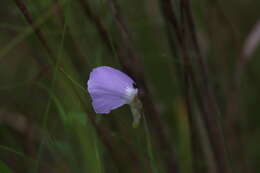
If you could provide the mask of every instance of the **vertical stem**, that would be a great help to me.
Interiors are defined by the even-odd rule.
[[[214,138],[210,137],[211,135],[209,134],[210,139],[213,149],[219,170],[219,171],[223,172],[227,172],[227,173],[231,171],[229,166],[228,161],[227,149],[225,143],[224,138],[219,119],[219,110],[214,93],[210,85],[209,75],[209,71],[202,56],[199,46],[196,34],[195,23],[194,25],[190,4],[190,0],[182,0],[183,2],[183,6],[186,16],[187,22],[191,37],[192,44],[194,47],[198,61],[199,69],[202,71],[198,74],[201,74],[202,80],[203,85],[201,85],[203,90],[202,92],[204,92],[207,94],[207,98],[208,102],[203,103],[206,105],[205,109],[210,109],[208,113],[208,118],[205,118],[210,133],[214,135]]]
[[[26,20],[31,26],[33,28],[36,35],[43,46],[46,50],[50,57],[53,57],[53,53],[48,44],[47,43],[47,42],[43,35],[41,30],[37,27],[35,26],[35,22],[34,22],[31,14],[28,10],[26,5],[25,4],[22,0],[14,0],[17,6],[20,10],[24,16]]]
[[[145,114],[143,114],[144,124],[145,133],[146,137],[147,147],[149,157],[150,163],[153,173],[157,173],[158,171],[158,170],[155,166],[154,153],[153,155],[152,145],[150,131],[148,125],[148,123],[146,119]]]
[[[174,172],[178,173],[179,170],[175,153],[172,146],[170,146],[168,137],[167,136],[157,109],[156,109],[151,97],[150,92],[145,81],[144,75],[143,68],[137,55],[133,47],[132,41],[125,22],[122,15],[121,15],[119,6],[116,0],[108,0],[110,5],[113,16],[120,35],[120,46],[118,46],[119,55],[120,61],[125,70],[129,75],[133,77],[139,86],[140,90],[144,92],[143,96],[141,96],[142,104],[143,102],[145,114],[150,115],[151,121],[154,127],[153,129],[156,136],[158,140],[158,144],[161,150],[167,154],[165,159],[168,167],[168,172]]]
[[[103,42],[110,51],[110,53],[113,53],[114,45],[115,45],[111,39],[109,38],[109,34],[105,26],[102,22],[99,17],[94,14],[89,5],[88,0],[77,0],[81,6],[85,15],[89,18],[91,22],[95,25],[98,32],[100,36],[103,41]]]
[[[209,84],[210,84],[208,77],[208,71],[203,59],[202,58],[195,33],[195,29],[188,1],[184,0],[182,5],[185,15],[187,22],[188,26],[188,30],[191,34],[190,36],[197,56],[198,58],[199,72],[198,76],[195,76],[195,72],[189,56],[187,47],[183,38],[183,33],[180,27],[175,14],[172,8],[171,0],[161,0],[162,11],[166,21],[171,25],[173,30],[176,34],[177,42],[180,49],[180,54],[183,59],[184,65],[184,73],[188,73],[187,74],[191,80],[191,83],[196,93],[197,100],[198,100],[204,122],[208,132],[208,137],[210,141],[215,158],[218,168],[219,172],[229,173],[229,168],[227,162],[227,158],[225,149],[226,147],[224,142],[223,135],[219,126],[217,117],[219,113],[215,98]],[[200,76],[202,80],[198,78]]]

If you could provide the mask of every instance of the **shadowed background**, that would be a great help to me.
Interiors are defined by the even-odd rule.
[[[199,173],[260,172],[259,162],[260,154],[259,145],[260,133],[259,122],[260,76],[259,67],[260,17],[259,10],[260,2],[256,0],[245,1],[203,0],[194,1],[188,0],[147,0],[143,1],[97,0],[46,0],[42,1],[28,0],[2,0],[0,8],[0,155],[0,173],[7,173],[53,173],[84,173],[116,173],[148,172],[159,173]],[[96,115],[91,105],[90,97],[86,89],[86,82],[92,69],[103,64],[122,70],[136,81],[144,108],[144,113],[140,127],[132,128],[132,116],[128,106],[124,106],[107,115]]]

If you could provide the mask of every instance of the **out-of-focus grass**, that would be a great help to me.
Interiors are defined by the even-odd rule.
[[[23,173],[50,172],[96,173],[111,172],[133,172],[138,171],[160,173],[168,171],[165,158],[165,150],[157,146],[158,140],[152,130],[154,126],[142,119],[142,126],[136,129],[131,128],[132,119],[130,111],[126,106],[114,111],[109,115],[96,115],[92,110],[90,98],[86,90],[86,82],[92,68],[102,65],[107,65],[122,69],[118,58],[117,45],[113,45],[112,53],[108,50],[98,32],[97,28],[85,14],[78,0],[48,1],[37,1],[29,0],[23,1],[31,14],[36,26],[41,30],[48,45],[54,54],[50,56],[46,51],[37,37],[31,25],[27,24],[26,20],[13,1],[2,0],[0,8],[0,136],[0,172],[6,173],[13,172]],[[193,160],[192,141],[187,112],[179,78],[175,68],[183,65],[179,58],[172,56],[170,48],[167,38],[166,27],[157,1],[120,1],[121,12],[127,23],[128,28],[132,37],[133,46],[141,58],[140,62],[144,64],[145,79],[151,92],[151,97],[160,113],[160,117],[171,146],[177,154],[177,162],[181,172],[186,173],[196,172],[193,164],[196,163],[205,170],[214,172],[214,165],[204,127],[199,125],[202,148],[199,152],[205,160]],[[256,7],[259,2],[255,0],[251,2],[221,1],[213,3],[203,0],[192,3],[200,44],[203,54],[209,63],[210,77],[220,105],[220,111],[224,116],[229,99],[229,88],[238,56],[244,40],[252,26],[259,18]],[[259,168],[257,161],[260,153],[257,144],[260,132],[257,124],[259,108],[257,104],[259,99],[258,88],[258,50],[252,59],[252,63],[244,75],[245,80],[240,92],[238,113],[233,117],[235,124],[240,131],[238,136],[242,139],[247,169],[251,172],[258,172]],[[100,17],[108,32],[111,42],[117,43],[119,35],[107,1],[88,1],[93,12]],[[194,114],[199,120],[199,111],[194,108]],[[180,13],[177,0],[174,9]],[[223,14],[228,17],[224,21]],[[231,159],[235,157],[231,151]],[[145,115],[148,120],[151,115]],[[196,62],[195,56],[192,62]],[[221,119],[226,120],[222,115]]]

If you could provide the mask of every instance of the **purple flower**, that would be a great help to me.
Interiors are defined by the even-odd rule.
[[[136,96],[137,96],[138,89],[136,89],[133,85],[135,82],[128,76],[122,72],[113,68],[106,66],[102,66],[94,69],[91,71],[89,79],[87,83],[88,87],[88,92],[89,92],[92,99],[92,104],[94,109],[96,113],[101,114],[108,114],[110,111],[115,109],[125,104],[131,104]]]

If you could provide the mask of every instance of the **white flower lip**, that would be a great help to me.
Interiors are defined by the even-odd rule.
[[[130,104],[136,96],[138,92],[138,89],[131,87],[127,87],[126,90],[126,98],[125,98],[127,102],[127,104]]]

